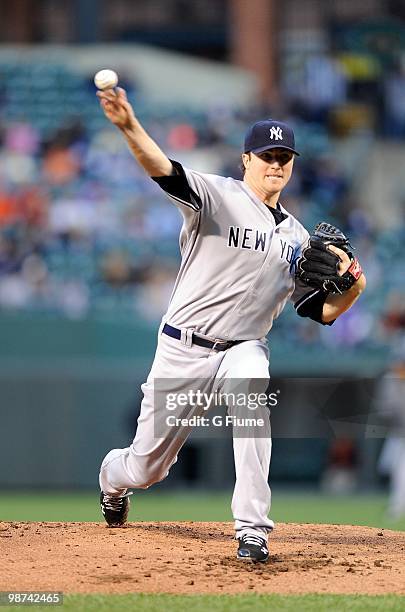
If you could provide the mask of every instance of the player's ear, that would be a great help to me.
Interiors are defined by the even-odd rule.
[[[242,162],[245,169],[248,167],[248,164],[251,158],[250,153],[243,153],[242,156]]]

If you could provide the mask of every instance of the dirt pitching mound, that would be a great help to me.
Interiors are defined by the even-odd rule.
[[[101,523],[28,523],[2,522],[0,526],[0,555],[2,571],[0,575],[0,591],[42,590],[69,593],[127,593],[131,592],[198,593],[318,593],[405,594],[405,533],[365,527],[303,524],[278,524],[270,539],[271,558],[267,564],[254,564],[237,561],[232,523],[130,523],[126,528],[112,529]]]

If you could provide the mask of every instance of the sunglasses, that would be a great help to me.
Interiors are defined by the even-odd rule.
[[[293,157],[294,153],[291,151],[286,150],[276,151],[268,150],[256,155],[261,159],[267,163],[272,163],[276,161],[282,166],[286,165]]]

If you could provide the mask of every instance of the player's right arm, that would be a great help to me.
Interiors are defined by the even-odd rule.
[[[198,213],[204,208],[206,214],[210,215],[220,202],[223,177],[210,176],[185,168],[178,162],[170,160],[151,137],[147,133],[138,120],[131,105],[128,101],[125,90],[117,87],[115,92],[113,89],[96,92],[106,117],[123,133],[131,150],[138,162],[148,175],[154,179],[168,196],[180,209],[183,215],[188,216]]]
[[[117,87],[115,91],[112,89],[96,92],[105,115],[123,134],[127,142],[129,147],[137,161],[149,176],[154,177],[162,177],[172,175],[174,171],[172,163],[169,159],[153,139],[149,136],[136,117],[132,106],[128,101],[125,90]]]

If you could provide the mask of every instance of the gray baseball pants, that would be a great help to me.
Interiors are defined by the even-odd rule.
[[[191,431],[189,426],[165,424],[168,413],[164,398],[167,393],[181,393],[192,387],[208,393],[237,391],[247,393],[265,393],[269,379],[269,355],[266,340],[251,340],[240,343],[223,352],[219,352],[196,345],[188,346],[186,337],[182,342],[160,333],[154,361],[146,382],[141,386],[144,394],[135,438],[128,448],[111,450],[102,461],[99,479],[101,490],[108,494],[123,494],[127,488],[147,488],[166,477],[171,466],[176,462],[178,453]],[[247,417],[263,418],[264,426],[259,429],[254,428],[252,435],[234,435],[233,444],[236,480],[232,500],[232,511],[235,523],[236,538],[250,532],[266,537],[275,525],[268,517],[271,501],[271,493],[268,481],[271,452],[271,436],[269,411],[267,407],[258,407],[252,412],[244,408]],[[186,408],[187,417],[207,414],[200,405]],[[228,404],[228,414],[241,415],[241,409]]]

